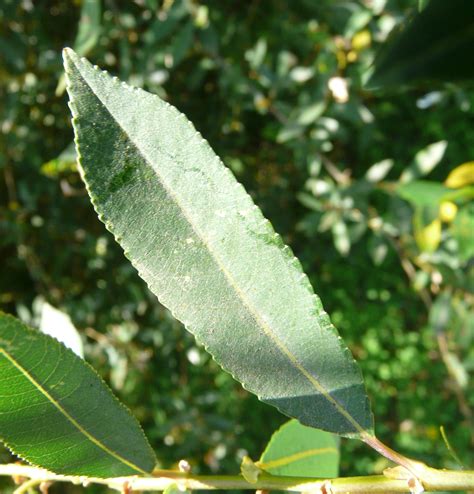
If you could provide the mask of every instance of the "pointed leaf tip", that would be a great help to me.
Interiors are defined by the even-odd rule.
[[[64,47],[62,51],[62,56],[64,63],[65,66],[74,56],[78,56],[77,55],[71,48],[67,47]]]

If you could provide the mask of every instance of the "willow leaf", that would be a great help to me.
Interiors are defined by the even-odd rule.
[[[304,477],[334,478],[338,475],[339,465],[339,441],[337,436],[324,431],[304,426],[294,419],[284,424],[273,434],[260,459],[257,463],[258,467],[274,475]]]
[[[69,94],[81,171],[96,210],[152,291],[205,347],[222,367],[261,399],[304,424],[349,436],[363,436],[372,433],[372,418],[360,371],[323,309],[299,263],[242,187],[184,115],[158,97],[120,82],[79,57],[71,49],[65,49],[65,62]]]
[[[0,438],[14,453],[31,463],[59,474],[104,477],[111,477],[138,474],[146,474],[152,471],[156,461],[155,457],[138,423],[126,408],[114,397],[109,389],[90,366],[54,338],[29,328],[12,316],[0,312]]]

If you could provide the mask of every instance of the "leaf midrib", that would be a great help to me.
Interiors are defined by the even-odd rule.
[[[129,136],[127,131],[107,106],[104,100],[95,92],[81,72],[78,64],[75,65],[83,80],[111,117],[124,133],[129,141],[144,161],[152,170],[166,192],[178,207],[179,210],[198,238],[207,249],[219,269],[224,275],[230,286],[235,292],[243,305],[249,312],[258,327],[276,344],[279,349],[289,360],[292,365],[310,382],[317,392],[323,395],[336,409],[362,436],[367,435],[367,431],[360,425],[313,375],[300,363],[296,357],[277,336],[272,330],[270,326],[261,317],[235,281],[231,273],[226,269],[219,256],[211,247],[211,244],[187,214],[186,211],[178,197],[168,185],[164,179],[152,165],[150,160],[146,157],[145,153]],[[171,159],[180,162],[178,158],[157,147],[155,148],[158,152]],[[76,130],[76,138],[78,139],[79,130]],[[112,226],[110,223],[106,222],[107,227]],[[81,156],[79,152],[79,164],[80,164]],[[127,85],[126,87],[133,91],[131,87]],[[79,151],[81,150],[78,142],[77,142]],[[106,74],[103,70],[101,74]],[[81,63],[80,58],[77,62]],[[110,228],[113,234],[113,228]],[[85,170],[84,177],[86,178]]]
[[[0,353],[35,386],[38,391],[42,393],[55,408],[83,435],[96,446],[106,453],[132,469],[144,475],[148,475],[150,474],[112,450],[92,435],[73,417],[66,410],[19,362],[8,352],[4,349],[0,347]]]
[[[327,453],[331,453],[338,454],[338,450],[333,447],[327,447],[323,448],[319,448],[302,451],[297,453],[266,462],[262,462],[260,461],[256,463],[259,468],[266,470],[283,466],[287,465],[306,458],[311,456],[315,456],[320,455]]]

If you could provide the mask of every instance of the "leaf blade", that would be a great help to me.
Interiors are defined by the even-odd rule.
[[[284,424],[273,434],[260,459],[257,463],[258,467],[274,475],[302,477],[327,478],[333,478],[338,475],[339,465],[339,442],[336,436],[320,430],[309,428],[292,419]]]
[[[119,83],[67,49],[65,59],[73,120],[83,176],[96,210],[152,291],[206,348],[221,366],[263,400],[305,423],[350,436],[371,434],[372,419],[360,372],[323,309],[299,263],[249,197],[186,118],[175,109],[155,96]],[[308,337],[310,343],[324,348],[324,352],[308,349]],[[283,379],[270,379],[272,372],[279,372]]]
[[[0,312],[0,438],[13,452],[31,463],[58,473],[103,477],[150,473],[155,465],[155,457],[138,423],[129,412],[112,394],[93,369],[55,339],[30,328],[11,316]]]

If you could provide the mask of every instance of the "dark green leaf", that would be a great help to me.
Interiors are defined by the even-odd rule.
[[[34,464],[60,474],[107,477],[149,473],[154,469],[155,457],[139,425],[130,413],[112,394],[105,384],[88,364],[53,338],[26,326],[14,317],[0,312],[0,438],[16,454]]]
[[[154,293],[196,337],[225,369],[263,400],[305,424],[349,436],[365,438],[372,433],[372,418],[360,371],[323,309],[299,263],[249,197],[184,115],[157,97],[126,85],[93,67],[70,50],[65,50],[65,63],[80,165],[92,200],[100,216]]]

